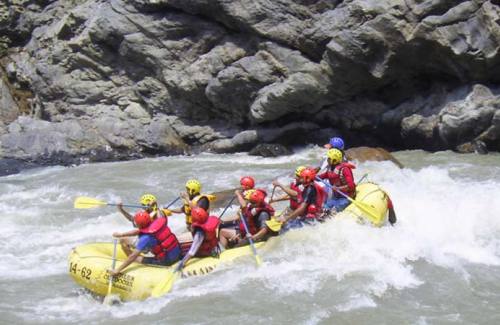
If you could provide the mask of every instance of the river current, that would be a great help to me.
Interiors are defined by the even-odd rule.
[[[461,155],[449,152],[402,151],[394,154],[406,166],[402,170],[389,162],[359,162],[355,171],[356,180],[367,174],[367,178],[381,185],[392,196],[398,219],[396,226],[378,229],[358,224],[348,218],[337,218],[320,225],[288,233],[260,252],[265,263],[256,269],[253,258],[245,257],[206,276],[183,279],[176,284],[172,293],[163,298],[111,306],[103,305],[73,282],[68,273],[67,257],[73,246],[96,241],[111,241],[112,232],[129,230],[131,226],[113,207],[81,210],[73,209],[73,200],[79,196],[89,196],[113,202],[136,204],[139,196],[145,192],[155,193],[161,203],[170,202],[184,187],[185,181],[195,175],[208,192],[237,187],[240,176],[253,175],[260,187],[268,187],[276,175],[286,182],[296,166],[304,164],[318,165],[325,149],[309,146],[288,157],[272,158],[253,157],[243,154],[181,156],[123,162],[91,164],[72,167],[52,167],[28,170],[18,174],[0,178],[0,323],[55,324],[71,323],[144,324],[384,324],[445,324],[449,323],[500,324],[500,154],[480,155]],[[176,231],[183,231],[183,216],[173,216],[169,222]]]

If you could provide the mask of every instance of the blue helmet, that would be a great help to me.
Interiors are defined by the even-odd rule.
[[[344,149],[344,141],[339,137],[334,137],[330,139],[329,144],[334,148],[342,150]]]

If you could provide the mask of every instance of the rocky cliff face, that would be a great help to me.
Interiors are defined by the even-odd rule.
[[[498,85],[500,81],[500,1],[402,0],[135,0],[8,0],[0,5],[0,48],[1,60],[0,97],[0,137],[2,157],[29,161],[60,163],[117,159],[200,150],[223,152],[248,149],[261,142],[280,142],[286,144],[313,142],[323,143],[333,133],[344,135],[349,144],[379,144],[400,148],[472,150],[467,144],[481,142],[490,150],[500,150],[500,101]]]

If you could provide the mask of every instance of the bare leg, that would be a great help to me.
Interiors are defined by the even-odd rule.
[[[227,248],[229,244],[230,240],[234,240],[234,239],[237,235],[237,233],[235,229],[224,228],[220,230],[219,235],[219,240],[221,245],[225,248]]]
[[[129,256],[132,252],[134,245],[133,246],[134,240],[134,239],[130,237],[126,237],[124,238],[120,238],[120,244],[122,249],[127,256]]]
[[[177,235],[177,238],[180,243],[188,242],[192,242],[193,241],[193,237],[191,233],[192,232],[187,232]]]

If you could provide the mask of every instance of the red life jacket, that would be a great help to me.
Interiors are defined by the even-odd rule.
[[[263,206],[254,208],[249,204],[246,206],[242,214],[242,217],[245,218],[250,234],[253,235],[257,233],[258,231],[257,227],[257,223],[259,215],[263,212],[268,212],[269,216],[273,216],[275,211],[273,207],[266,202]],[[239,227],[240,233],[243,238],[246,234],[245,228],[242,222],[240,220]]]
[[[327,197],[326,193],[324,189],[318,182],[315,181],[311,184],[315,187],[316,191],[316,198],[315,202],[307,205],[305,213],[306,218],[315,218],[319,216],[322,212],[323,210],[323,204]]]
[[[218,244],[217,232],[220,222],[219,218],[214,216],[209,216],[206,222],[202,224],[196,223],[192,223],[192,234],[194,235],[196,228],[200,228],[204,233],[204,239],[195,256],[210,256],[213,250]]]
[[[343,174],[343,169],[348,167],[351,171],[357,167],[351,163],[347,162],[343,162],[341,163],[336,165],[335,168],[328,173],[328,177],[331,185],[338,187],[346,185],[348,185],[348,183]],[[344,193],[348,195],[348,196],[353,197],[354,197],[355,191],[355,184],[352,189],[350,188]],[[336,197],[340,197],[340,194],[339,194],[334,191],[334,194]],[[353,179],[353,183],[354,185],[354,181]]]
[[[167,224],[167,219],[163,217],[159,217],[154,220],[147,228],[140,229],[140,233],[153,235],[158,242],[158,244],[153,247],[151,251],[155,256],[156,259],[161,260],[165,258],[166,254],[175,248],[179,247],[179,243],[175,235],[171,231]]]
[[[295,198],[290,197],[290,207],[292,210],[296,210],[300,205],[302,202],[302,192],[299,186],[295,181],[291,183],[290,188],[298,193],[298,196]]]

